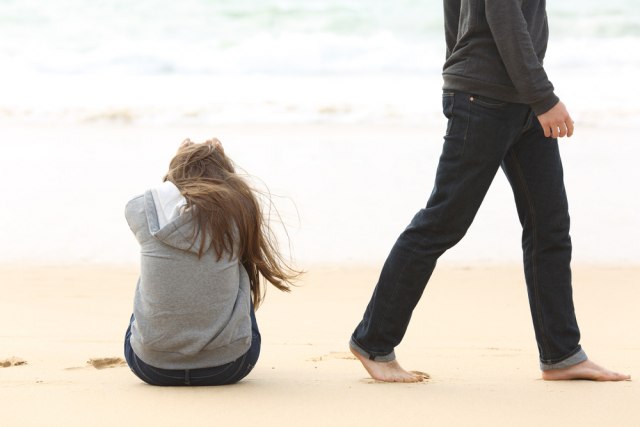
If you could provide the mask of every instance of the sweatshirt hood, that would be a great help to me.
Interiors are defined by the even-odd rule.
[[[174,183],[167,181],[146,191],[144,197],[145,211],[150,234],[162,242],[170,246],[197,254],[201,244],[201,236],[199,236],[194,243],[193,238],[194,225],[191,211],[186,209],[186,200]],[[205,249],[209,248],[210,242],[205,245]]]

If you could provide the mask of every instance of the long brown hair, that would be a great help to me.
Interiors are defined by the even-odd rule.
[[[260,276],[280,290],[289,292],[292,281],[301,273],[292,269],[284,260],[278,249],[268,223],[264,220],[262,210],[254,191],[242,177],[236,174],[233,162],[225,154],[218,140],[209,140],[201,144],[196,144],[187,139],[181,145],[169,166],[169,170],[163,180],[174,183],[188,202],[186,208],[194,218],[193,245],[199,240],[198,254],[200,258],[209,248],[209,241],[218,260],[225,254],[236,254],[249,275],[253,305],[257,308],[263,299],[265,290],[260,284]]]

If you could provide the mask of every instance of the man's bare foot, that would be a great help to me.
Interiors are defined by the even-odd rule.
[[[622,374],[615,372],[609,370],[596,364],[590,360],[585,361],[580,363],[563,369],[555,369],[544,371],[542,373],[542,379],[547,381],[560,380],[581,380],[604,381],[622,381],[631,379],[630,375]]]
[[[403,369],[396,360],[385,362],[378,362],[368,359],[353,349],[349,349],[363,365],[366,370],[371,376],[375,380],[387,382],[403,382],[407,383],[416,382],[420,382],[430,377],[426,374],[409,372]]]

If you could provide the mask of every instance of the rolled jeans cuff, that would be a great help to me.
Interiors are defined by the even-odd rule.
[[[394,350],[387,354],[383,354],[373,353],[368,351],[364,349],[359,345],[357,344],[353,338],[351,338],[349,344],[350,348],[358,353],[363,356],[370,360],[378,362],[388,362],[392,361],[396,359]]]
[[[570,367],[582,362],[586,361],[588,358],[586,354],[582,348],[579,348],[579,350],[567,358],[559,362],[555,363],[550,363],[540,362],[540,369],[543,371],[558,369],[562,369]]]

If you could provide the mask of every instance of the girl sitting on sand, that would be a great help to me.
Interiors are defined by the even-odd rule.
[[[125,358],[133,373],[148,384],[166,386],[189,385],[219,385],[235,383],[248,375],[255,365],[259,356],[261,339],[254,313],[264,295],[259,275],[282,291],[289,291],[289,286],[298,273],[286,265],[274,244],[253,190],[234,170],[233,163],[225,154],[219,141],[215,139],[197,145],[187,139],[180,146],[170,165],[162,184],[131,200],[126,207],[126,219],[141,247],[141,271],[135,294],[133,314],[125,336]]]

